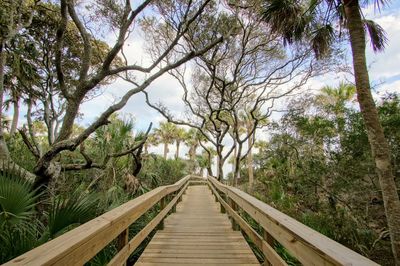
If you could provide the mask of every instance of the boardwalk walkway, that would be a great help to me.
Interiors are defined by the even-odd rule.
[[[126,264],[130,256],[155,229],[159,228],[135,265],[164,265],[260,265],[244,238],[242,232],[250,239],[266,265],[287,266],[287,264],[274,248],[278,242],[303,265],[335,265],[374,266],[378,264],[319,233],[239,189],[225,185],[211,176],[204,178],[190,174],[171,185],[161,186],[133,199],[54,239],[11,260],[3,265],[46,266],[60,266],[85,265],[111,243],[119,250],[108,263],[107,266],[122,266]],[[130,235],[130,227],[140,217],[150,210],[154,210],[155,206],[159,206],[157,215],[138,233]],[[242,217],[244,212],[259,226],[257,231]],[[240,228],[241,232],[232,230],[232,227]]]
[[[148,245],[138,261],[135,265],[194,265],[198,264],[207,265],[259,265],[259,263],[240,231],[233,231],[232,226],[227,215],[220,212],[219,204],[215,200],[208,186],[204,185],[189,186],[182,200],[177,206],[176,212],[166,218],[165,221],[164,230],[159,230]]]

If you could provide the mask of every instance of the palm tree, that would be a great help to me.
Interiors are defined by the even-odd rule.
[[[320,1],[269,0],[264,0],[262,15],[264,20],[270,27],[272,32],[281,34],[286,45],[298,41],[309,40],[317,58],[321,58],[328,53],[335,36],[333,23],[338,23],[348,30],[353,59],[353,64],[357,96],[361,112],[363,117],[381,188],[394,257],[396,264],[400,266],[400,202],[392,170],[390,149],[382,128],[375,103],[372,96],[365,54],[366,44],[366,33],[368,32],[374,52],[383,50],[387,40],[383,29],[373,21],[365,19],[361,9],[363,7],[358,0],[346,0],[334,1],[330,0]],[[374,0],[374,4],[379,7],[387,2],[383,0]],[[368,5],[372,1],[364,1]]]
[[[169,150],[168,145],[173,143],[176,129],[176,125],[172,123],[164,122],[159,123],[159,128],[154,131],[160,143],[163,143],[164,146],[164,150],[163,155],[164,159],[167,159],[167,155]]]
[[[190,128],[188,132],[185,140],[185,144],[189,147],[188,156],[189,154],[189,166],[190,172],[193,172],[198,164],[201,169],[199,158],[198,160],[197,151],[197,150],[200,144],[200,141],[205,141],[205,139],[201,132],[199,130],[192,128]],[[203,163],[204,159],[203,161],[200,161]]]
[[[189,159],[192,161],[194,161],[196,156],[197,149],[199,146],[199,141],[203,140],[204,138],[200,132],[196,129],[192,128],[187,132],[186,144],[189,148]]]
[[[317,102],[323,106],[323,108],[328,110],[328,112],[333,113],[335,117],[336,123],[336,128],[340,138],[340,142],[342,145],[343,134],[345,123],[344,114],[345,116],[346,104],[348,102],[355,97],[356,89],[352,84],[348,84],[341,82],[338,87],[325,86],[321,89],[321,93],[317,97]]]
[[[175,159],[177,159],[179,158],[180,144],[184,141],[186,140],[187,136],[185,129],[180,127],[176,127],[174,133],[174,139],[176,143],[176,148]]]
[[[148,150],[151,145],[154,145],[155,146],[159,144],[158,141],[157,136],[153,133],[151,134],[149,134],[145,143],[144,144],[144,154],[146,155],[148,154]]]

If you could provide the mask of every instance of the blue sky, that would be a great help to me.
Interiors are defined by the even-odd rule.
[[[367,18],[373,19],[385,29],[389,40],[386,49],[383,53],[374,54],[369,44],[367,50],[367,58],[369,66],[371,83],[374,85],[380,84],[374,87],[375,96],[378,97],[387,91],[400,91],[400,1],[394,1],[390,6],[382,9],[380,13],[375,10],[373,6],[369,6],[364,12]],[[83,114],[83,118],[77,121],[80,124],[87,125],[93,121],[104,110],[111,104],[124,94],[124,93],[133,86],[121,80],[118,80],[106,88],[103,94],[94,99],[83,104],[80,110]],[[184,109],[181,100],[182,91],[176,81],[168,75],[164,75],[150,85],[147,90],[154,102],[162,101],[169,108],[177,113],[183,113]],[[150,122],[155,123],[155,127],[163,119],[160,114],[150,108],[146,105],[142,94],[137,94],[132,97],[126,106],[122,109],[121,113],[127,113],[136,117],[136,130],[145,130]],[[124,50],[131,64],[132,63],[141,63],[146,66],[150,63],[149,59],[144,50],[143,34],[139,32],[135,34],[127,41],[127,45]],[[335,85],[342,79],[334,73],[330,73],[325,76],[310,81],[303,89],[317,90],[325,85]],[[26,110],[21,109],[21,117],[20,124],[24,123],[25,119],[22,116]],[[351,64],[351,57],[347,60]],[[174,150],[172,148],[170,154],[173,154]]]

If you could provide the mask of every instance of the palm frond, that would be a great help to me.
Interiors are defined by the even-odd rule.
[[[54,237],[65,232],[70,229],[87,221],[95,217],[97,207],[98,199],[96,195],[90,194],[80,194],[76,191],[72,196],[68,198],[60,197],[54,199],[49,215],[48,229],[50,237]]]
[[[28,223],[34,212],[34,207],[36,204],[36,200],[38,196],[36,192],[32,188],[32,184],[23,178],[17,175],[10,170],[3,170],[0,174],[0,224],[8,224],[8,226],[18,226],[22,227],[24,223]]]
[[[301,5],[296,1],[288,0],[273,0],[269,1],[265,1],[262,10],[262,19],[269,25],[272,32],[282,34],[284,40],[284,44],[290,44],[301,39],[306,28],[309,20],[303,13],[303,9]]]
[[[386,34],[386,33],[382,27],[378,24],[371,20],[364,20],[364,25],[369,35],[372,47],[374,51],[374,52],[378,52],[383,51],[388,40]]]
[[[380,12],[382,8],[386,7],[387,6],[391,3],[391,0],[373,0],[372,3],[373,1],[374,8]],[[362,4],[362,6],[367,6],[372,4],[371,1],[372,0],[364,0]]]
[[[40,195],[33,189],[33,185],[29,182],[13,167],[3,162],[3,166],[0,172],[0,258],[0,264],[5,262],[29,250],[38,245],[37,237],[39,234],[39,227],[40,223],[34,219],[36,200]]]
[[[319,28],[313,32],[313,36],[311,40],[313,50],[317,58],[318,59],[319,59],[325,56],[329,51],[332,43],[335,37],[333,27],[329,24],[327,24],[322,27]]]

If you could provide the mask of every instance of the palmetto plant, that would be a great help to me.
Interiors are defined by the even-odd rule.
[[[59,235],[95,217],[98,207],[98,197],[94,194],[89,194],[83,193],[78,190],[68,197],[60,196],[53,198],[50,205],[43,203],[43,207],[51,206],[44,217],[35,211],[40,195],[37,191],[33,189],[33,184],[29,182],[17,171],[14,168],[3,165],[4,170],[0,172],[0,263],[5,262],[41,244],[46,241]]]
[[[98,201],[98,197],[94,194],[89,194],[83,193],[78,190],[71,195],[67,197],[55,197],[52,202],[50,211],[49,211],[47,231],[49,237],[53,238],[60,235],[73,228],[95,217],[96,215]]]
[[[38,194],[32,188],[32,184],[27,181],[16,172],[15,169],[7,167],[3,167],[5,170],[0,173],[0,263],[7,261],[17,255],[29,250],[37,245],[38,242],[37,237],[37,230],[40,225],[38,222],[33,222],[35,217],[35,207]]]

